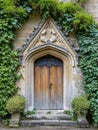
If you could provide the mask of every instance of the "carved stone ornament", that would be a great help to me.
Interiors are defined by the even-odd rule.
[[[78,62],[78,58],[75,47],[78,46],[78,44],[77,44],[73,46],[72,39],[70,43],[70,40],[66,37],[64,35],[64,33],[62,33],[61,29],[58,25],[53,19],[50,18],[48,19],[47,20],[40,23],[39,24],[39,25],[34,28],[34,30],[29,36],[26,40],[24,44],[23,46],[22,44],[22,48],[19,49],[20,61],[20,65],[23,58],[22,59],[22,55],[23,57],[25,56],[32,51],[36,49],[38,50],[39,49],[42,47],[47,46],[45,45],[49,46],[53,46],[53,47],[58,49],[62,48],[62,49],[67,51],[73,58],[74,56],[74,60],[76,57],[77,62],[76,60],[76,65]]]
[[[40,58],[35,61],[35,66],[40,66],[41,67],[45,66],[50,67],[53,65],[54,66],[61,66],[62,68],[63,64],[62,60],[58,59],[53,56],[49,55],[47,55],[45,56]]]
[[[23,47],[19,49],[19,52],[23,52],[22,53],[26,50],[29,50],[33,47],[41,46],[41,45],[49,43],[48,41],[50,41],[50,43],[55,44],[59,46],[65,47],[67,50],[70,50],[71,46],[70,42],[69,42],[62,32],[60,27],[58,25],[54,20],[50,18],[50,19],[47,20],[40,23],[39,24],[39,25],[35,27],[33,32],[28,36],[25,42],[22,46]]]
[[[42,31],[42,32],[40,37],[41,41],[46,43],[49,39],[52,43],[57,41],[56,37],[57,39],[56,33],[53,29],[49,28],[45,29]]]
[[[48,19],[42,27],[38,34],[37,33],[37,37],[32,40],[34,41],[31,41],[31,45],[30,45],[28,50],[34,47],[40,46],[44,44],[48,44],[46,43],[50,44],[48,43],[53,44],[65,47],[67,49],[68,49],[66,45],[62,39],[62,38],[59,33],[53,22],[49,19]]]

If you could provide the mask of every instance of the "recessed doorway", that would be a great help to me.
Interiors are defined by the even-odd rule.
[[[63,109],[63,62],[62,60],[51,55],[48,55],[41,57],[36,60],[35,59],[34,66],[34,108],[36,108],[38,110],[43,110],[47,109],[54,110],[59,110]]]

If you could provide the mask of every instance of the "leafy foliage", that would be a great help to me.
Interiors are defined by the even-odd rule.
[[[24,97],[20,95],[15,95],[17,96],[14,96],[10,98],[9,99],[7,102],[6,107],[7,111],[11,114],[18,112],[19,112],[19,113],[23,111],[25,107],[25,98]]]
[[[38,112],[36,111],[38,110],[34,109],[31,111],[25,111],[27,112],[24,111],[20,113],[21,115],[21,119],[26,119],[26,116],[36,114]]]
[[[15,84],[18,78],[17,74],[18,62],[17,52],[12,49],[13,47],[12,43],[15,37],[15,33],[16,29],[21,28],[22,24],[22,22],[26,20],[28,11],[28,7],[29,8],[31,7],[26,3],[22,1],[16,0],[15,1],[11,0],[0,0],[0,116],[5,118],[8,113],[6,110],[6,102],[9,98],[17,93],[18,89]],[[26,8],[25,6],[26,4]]]
[[[46,18],[52,15],[55,15],[56,13],[56,9],[58,4],[58,0],[39,0],[38,5],[39,7],[43,18]],[[54,5],[55,5],[55,6],[54,7]],[[44,12],[45,12],[45,13],[44,14]]]
[[[87,111],[89,108],[90,102],[88,101],[86,96],[78,96],[80,97],[75,97],[72,101],[72,107],[75,115],[79,116],[83,116],[86,115]]]
[[[98,26],[96,25],[92,25],[94,26],[90,26],[89,31],[84,33],[84,32],[79,33],[77,36],[79,42],[80,48],[80,55],[81,53],[80,62],[80,66],[82,70],[84,77],[84,88],[86,92],[89,96],[90,104],[90,109],[92,116],[93,114],[93,119],[96,125],[97,123],[98,125]]]
[[[0,115],[5,116],[7,114],[5,109],[5,105],[6,101],[8,98],[16,93],[18,88],[15,87],[15,82],[16,82],[18,77],[17,76],[15,71],[17,67],[18,63],[17,58],[17,53],[10,48],[7,44],[1,44],[0,47],[0,62],[1,60],[0,65]]]
[[[93,19],[90,15],[79,6],[79,4],[69,2],[67,3],[63,3],[56,0],[8,0],[0,0],[0,116],[5,116],[7,113],[5,109],[5,105],[8,98],[16,93],[17,91],[15,84],[17,80],[17,73],[16,75],[18,64],[17,56],[16,52],[12,50],[12,44],[13,40],[15,37],[15,33],[16,29],[18,29],[22,27],[22,23],[27,19],[30,12],[41,14],[42,18],[46,18],[50,17],[50,16],[54,18],[62,28],[63,31],[65,35],[69,35],[71,33],[77,37],[80,47],[80,66],[82,70],[84,77],[84,88],[87,94],[89,94],[90,106],[90,110],[93,116],[93,119],[96,124],[98,124],[98,79],[97,81],[98,75],[98,45],[98,28]]]
[[[78,5],[80,4],[74,4],[70,2],[64,3],[62,2],[58,4],[57,7],[57,11],[61,13],[73,14],[77,12],[82,10],[82,8]]]
[[[88,31],[88,29],[92,22],[93,24],[94,22],[93,16],[89,15],[84,11],[80,11],[82,12],[77,12],[75,15],[74,21],[74,25],[75,29],[79,31],[80,30],[84,30]]]

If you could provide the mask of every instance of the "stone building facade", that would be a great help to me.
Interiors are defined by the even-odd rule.
[[[14,46],[17,51],[18,48],[19,52],[19,59],[20,65],[19,74],[21,74],[21,79],[17,82],[17,86],[21,89],[19,93],[25,96],[26,100],[26,110],[32,110],[35,108],[44,110],[45,109],[49,110],[51,109],[56,110],[54,109],[61,110],[71,110],[71,102],[74,97],[82,93],[83,91],[81,85],[82,79],[82,75],[81,71],[78,66],[78,58],[77,53],[78,45],[76,40],[66,38],[61,31],[58,26],[53,19],[49,19],[46,21],[41,21],[41,20],[40,16],[33,16],[35,15],[29,17],[31,18],[23,25],[22,29],[18,30],[17,32],[17,36],[14,42]],[[85,8],[92,14],[93,14],[97,22],[98,19],[97,14],[98,9],[96,5],[98,5],[98,4],[97,0],[91,1],[93,0],[88,0],[88,3],[85,4]],[[51,66],[47,67],[45,60],[46,61],[47,61],[47,56],[52,58],[49,59],[50,61]],[[71,45],[70,41],[75,42],[74,46]],[[63,67],[59,66],[61,62]],[[53,60],[53,59],[55,59],[55,63],[50,60],[54,61]],[[40,105],[36,105],[39,104],[40,99]],[[58,81],[59,87],[57,84]],[[36,68],[36,64],[37,62],[37,66]],[[39,78],[39,74],[40,72],[40,76]],[[57,87],[56,89],[54,88]],[[35,96],[38,95],[37,97]]]
[[[92,15],[93,15],[93,16],[98,23],[98,0],[89,0],[84,4],[84,8]]]

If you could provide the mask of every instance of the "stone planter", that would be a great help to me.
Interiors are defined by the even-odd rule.
[[[20,113],[13,113],[11,116],[10,122],[9,123],[9,127],[18,127],[19,125]]]
[[[89,124],[85,116],[82,116],[78,117],[78,118],[77,122],[79,127],[81,128],[85,128],[89,127]]]

